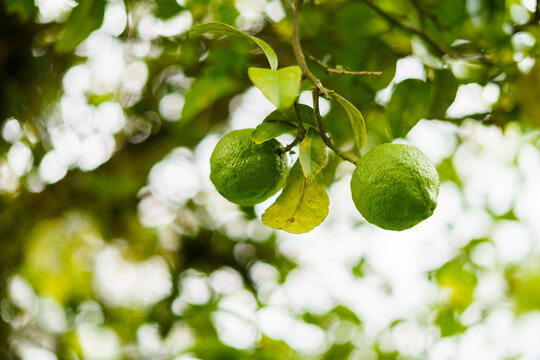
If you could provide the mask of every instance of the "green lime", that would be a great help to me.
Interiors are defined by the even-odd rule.
[[[427,156],[415,147],[401,144],[384,144],[376,147],[364,155],[360,160],[352,176],[351,185],[352,198],[358,210],[367,221],[384,229],[401,231],[412,227],[431,216],[436,207],[440,184],[436,168]]]
[[[257,144],[251,140],[251,134],[254,129],[243,129],[233,131],[220,140],[212,153],[210,161],[211,169],[210,179],[220,194],[231,202],[245,206],[254,205],[267,199],[278,191],[284,186],[288,171],[286,156],[279,154],[280,144],[276,139]]]

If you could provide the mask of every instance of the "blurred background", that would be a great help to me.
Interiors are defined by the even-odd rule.
[[[274,47],[283,66],[296,64],[290,47],[292,7],[289,0],[1,0],[0,13],[0,358],[31,360],[80,359],[100,360],[119,359],[227,360],[244,359],[438,359],[540,359],[540,131],[539,8],[535,0],[408,0],[404,1],[334,0],[307,1],[302,10],[301,35],[306,52],[329,66],[382,72],[381,76],[330,76],[314,60],[307,63],[325,85],[346,97],[363,112],[369,132],[367,150],[385,141],[411,143],[426,153],[437,166],[441,180],[439,204],[433,216],[409,231],[386,232],[366,223],[353,206],[349,185],[353,165],[339,161],[331,152],[324,174],[331,204],[327,220],[312,232],[301,235],[276,232],[261,224],[260,216],[276,197],[254,207],[239,207],[220,197],[209,180],[209,157],[217,141],[230,130],[256,126],[275,108],[247,79],[247,66],[268,67],[264,56],[242,38],[187,37],[192,24],[218,20],[260,37]],[[355,152],[348,122],[339,107],[321,98],[325,123],[339,147]],[[300,102],[310,106],[310,91],[300,95]],[[286,135],[279,139],[288,144],[293,137]]]

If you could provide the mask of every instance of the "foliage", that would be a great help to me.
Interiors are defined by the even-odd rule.
[[[537,214],[525,210],[535,207],[538,179],[538,102],[540,11],[530,1],[356,0],[271,1],[219,0],[128,0],[67,2],[7,0],[0,3],[0,119],[2,126],[0,173],[0,294],[1,298],[0,349],[1,359],[32,358],[37,350],[49,358],[204,359],[411,359],[442,358],[440,348],[477,339],[480,332],[512,321],[517,335],[505,334],[516,347],[502,350],[505,337],[482,343],[482,351],[501,350],[491,358],[519,358],[531,349],[524,335],[539,308],[540,270],[533,244],[538,241]],[[394,237],[365,223],[345,196],[353,167],[348,163],[381,143],[420,141],[436,143],[436,163],[446,201],[432,221]],[[209,183],[209,156],[219,137],[240,127],[256,127],[251,140],[263,144],[277,137],[298,155],[287,184],[274,204],[239,207],[223,200]],[[455,106],[474,92],[485,94],[465,111]],[[261,223],[295,232],[317,229],[304,237],[270,230]],[[436,128],[432,139],[420,130]]]

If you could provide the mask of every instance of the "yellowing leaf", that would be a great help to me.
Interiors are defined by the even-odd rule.
[[[257,44],[266,56],[272,70],[276,70],[278,66],[278,59],[275,52],[268,43],[256,37],[250,35],[229,25],[218,22],[207,22],[209,23],[200,24],[193,27],[192,28],[189,33],[190,37],[194,37],[199,36],[205,33],[210,33],[218,35],[240,36],[250,40]]]
[[[312,181],[305,178],[301,169],[300,163],[297,161],[291,170],[285,188],[274,204],[268,208],[262,216],[262,222],[271,228],[284,230],[291,233],[304,233],[310,231],[322,223],[328,214],[329,200],[323,181],[322,174],[317,175]]]
[[[295,128],[297,127],[286,121],[265,121],[256,127],[256,128],[251,135],[251,139],[257,144],[261,144],[267,141],[275,138],[283,134],[297,129]]]
[[[274,105],[280,109],[286,109],[291,107],[295,101],[300,87],[302,72],[298,66],[290,66],[276,71],[262,68],[248,68],[248,75],[253,84],[259,88],[263,93]]]
[[[343,107],[346,112],[350,122],[355,140],[357,147],[359,150],[365,145],[367,138],[366,127],[364,118],[360,111],[352,104],[347,100],[338,94],[334,92],[333,96],[338,103]]]
[[[326,145],[316,130],[310,127],[305,137],[299,147],[299,159],[304,175],[307,179],[312,180],[324,168],[326,161]]]

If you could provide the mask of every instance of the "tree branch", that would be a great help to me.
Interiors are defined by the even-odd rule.
[[[330,99],[330,95],[328,91],[322,84],[318,78],[314,76],[307,66],[303,52],[300,40],[299,29],[299,25],[300,11],[304,0],[295,0],[295,8],[293,14],[293,28],[292,41],[293,51],[298,64],[302,70],[304,74],[323,95],[325,98]]]
[[[417,27],[407,20],[397,15],[389,13],[380,7],[372,0],[361,0],[365,3],[380,15],[389,21],[405,30],[418,36],[428,43],[437,53],[439,56],[446,55],[456,58],[462,58],[470,60],[479,60],[487,64],[492,64],[491,60],[483,55],[469,55],[463,54],[439,42],[423,29]]]
[[[293,110],[296,116],[296,117],[298,124],[298,132],[296,137],[292,143],[281,149],[280,150],[280,154],[282,154],[290,151],[298,144],[304,139],[306,132],[299,114],[298,109],[298,104],[295,102],[293,105]]]
[[[344,160],[350,162],[354,164],[358,164],[359,160],[350,155],[345,153],[338,149],[327,134],[323,124],[319,109],[319,91],[315,86],[312,91],[313,106],[313,110],[316,123],[317,124],[318,132],[326,146],[332,150],[340,157]]]
[[[320,60],[306,51],[303,52],[309,57],[309,58],[315,62],[320,66],[325,69],[325,70],[329,76],[332,72],[333,73],[345,75],[378,75],[378,76],[382,75],[382,72],[370,71],[350,71],[345,69],[337,68],[332,68],[325,64]]]

